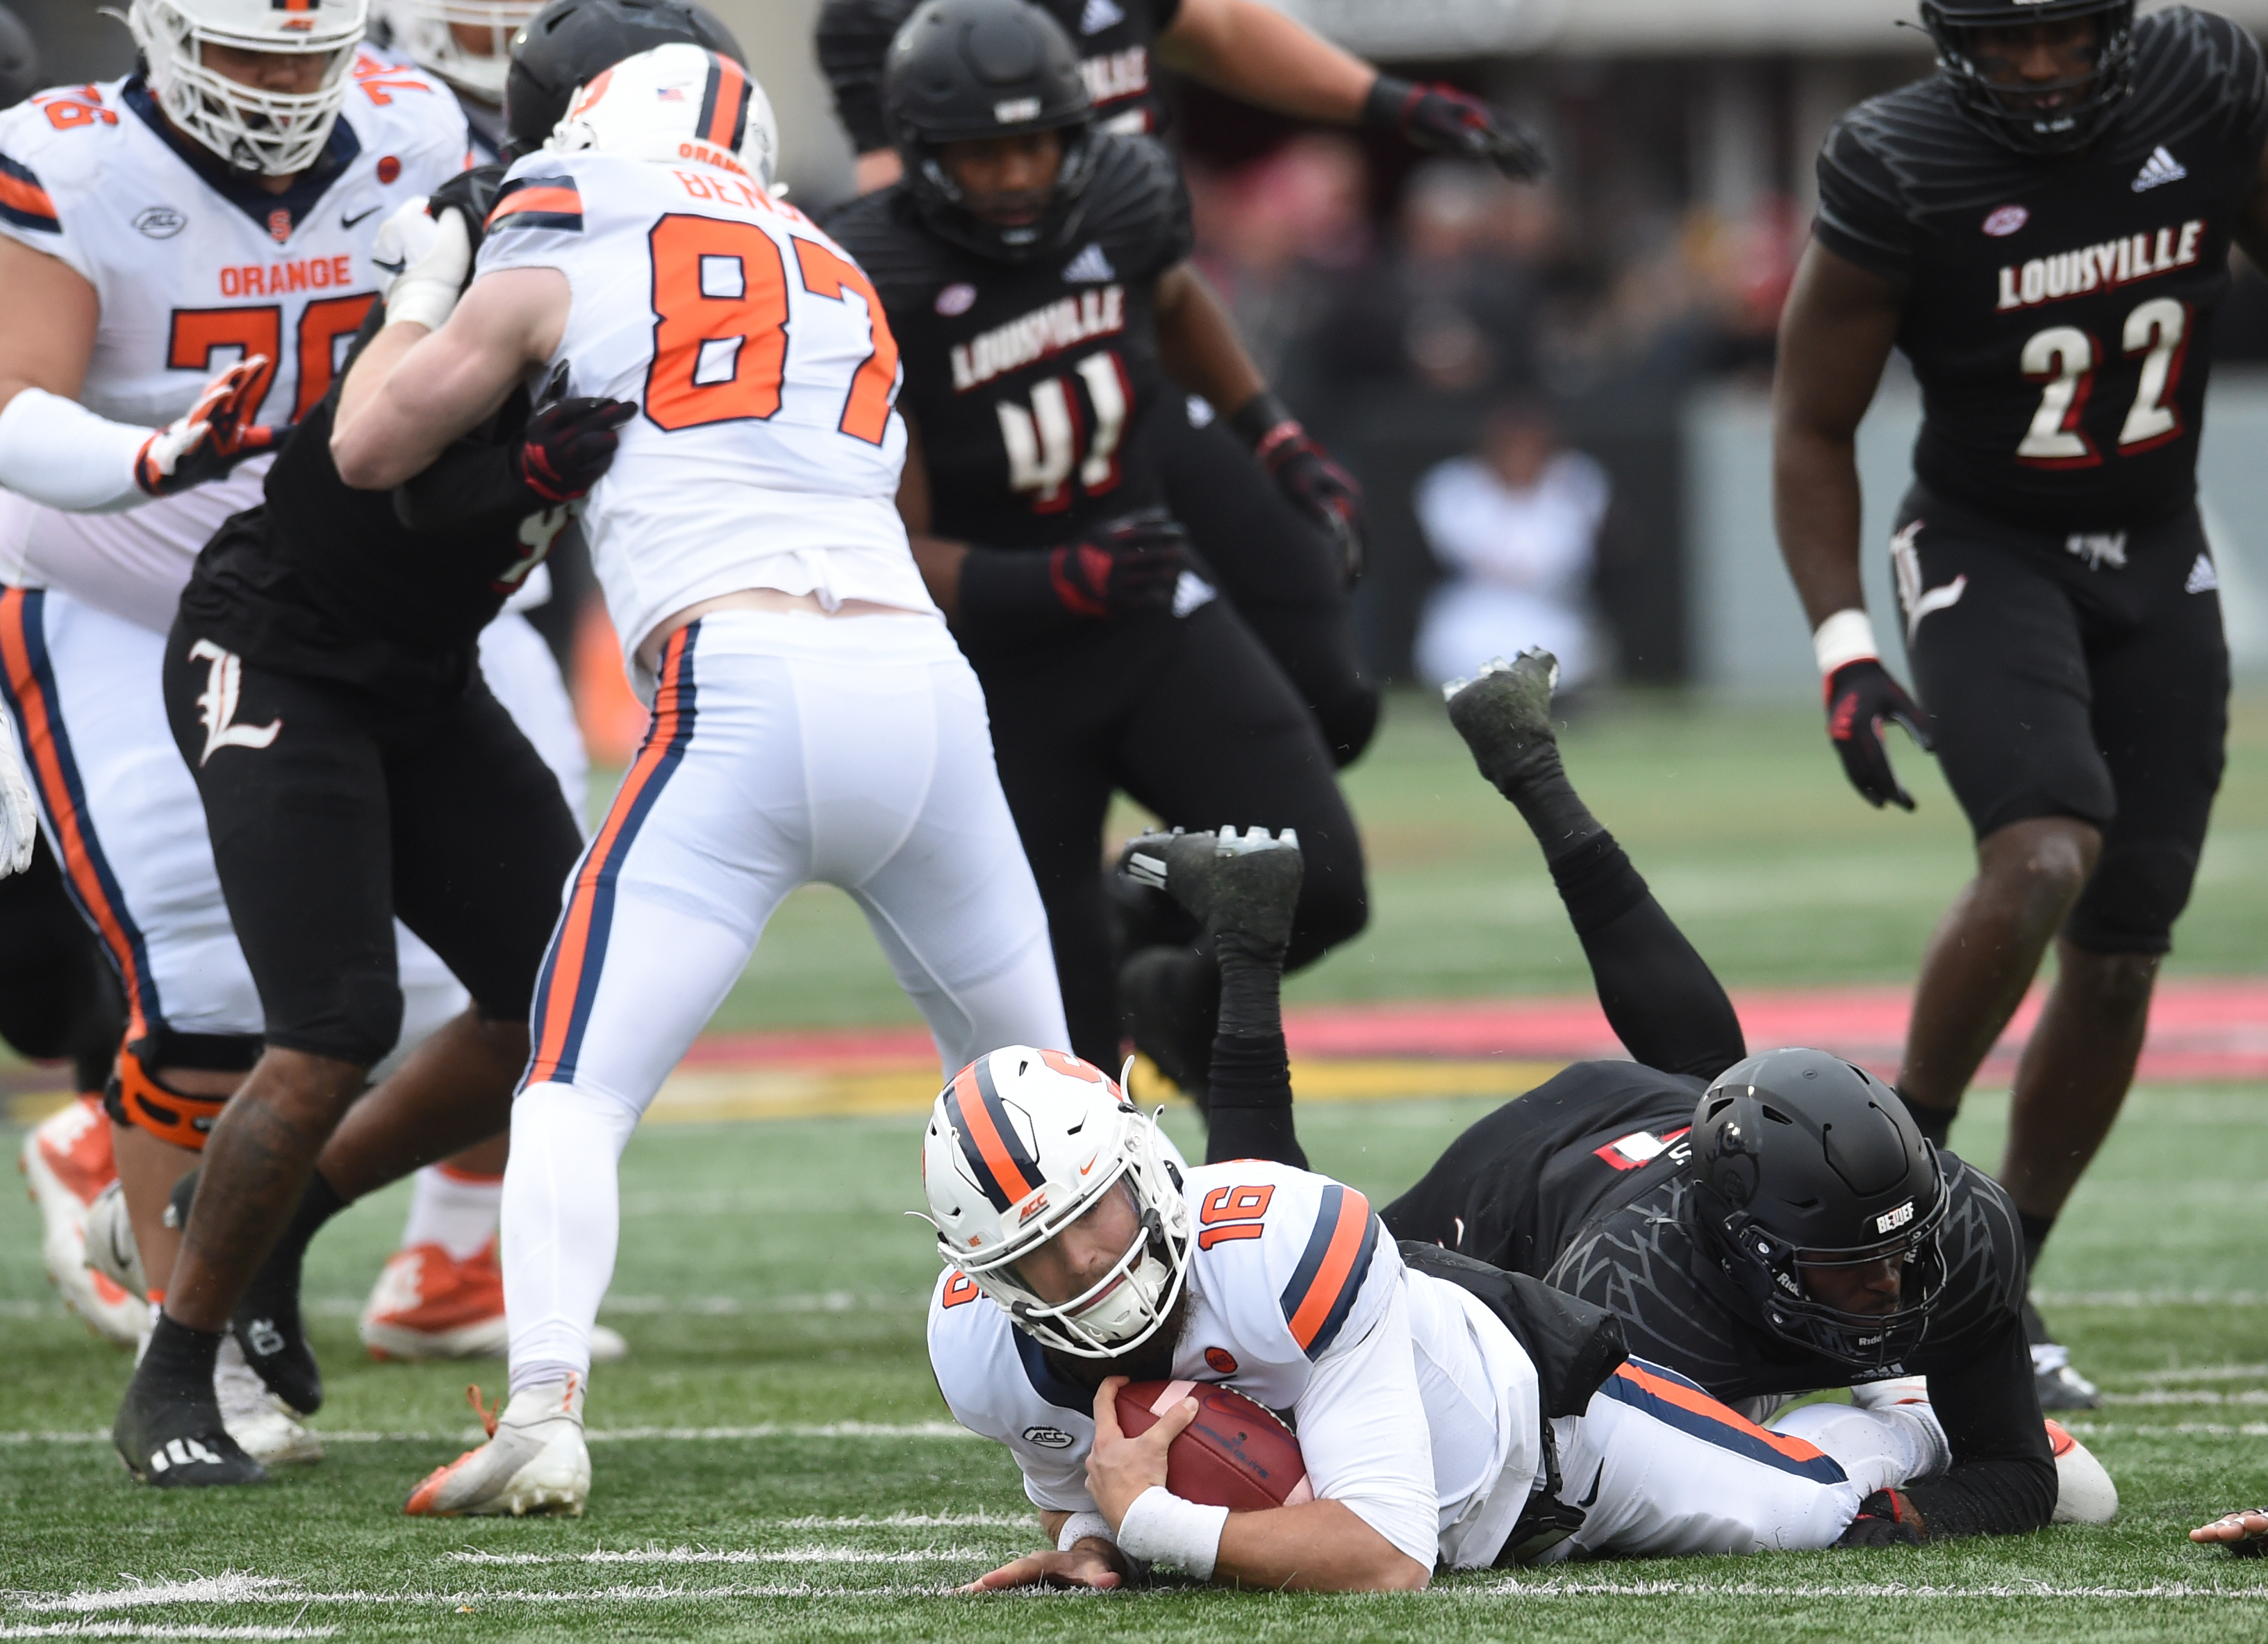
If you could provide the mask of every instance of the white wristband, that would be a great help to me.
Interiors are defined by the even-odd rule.
[[[154,430],[113,422],[72,400],[33,386],[20,390],[0,412],[0,486],[41,504],[70,512],[108,512],[151,500],[136,481],[136,464]]]
[[[1830,676],[1838,669],[1854,661],[1880,657],[1870,618],[1865,610],[1853,607],[1838,611],[1820,623],[1814,635],[1815,658],[1822,679]]]
[[[1227,1508],[1199,1505],[1174,1495],[1160,1485],[1146,1489],[1129,1508],[1120,1523],[1116,1543],[1127,1555],[1146,1563],[1170,1565],[1199,1580],[1211,1579],[1228,1513]]]
[[[1086,1511],[1071,1515],[1059,1532],[1057,1543],[1057,1552],[1069,1552],[1083,1538],[1095,1538],[1116,1544],[1116,1537],[1107,1519],[1098,1512]]]

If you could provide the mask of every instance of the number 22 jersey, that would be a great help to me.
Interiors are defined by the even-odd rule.
[[[1899,342],[1924,390],[1926,418],[1913,459],[1919,482],[1945,501],[2014,525],[2058,532],[2146,526],[2191,502],[2214,314],[2228,290],[2231,233],[2252,192],[2268,127],[2268,89],[2260,47],[2236,24],[2182,6],[2145,18],[2134,28],[2133,90],[2088,148],[2072,156],[2020,153],[1993,138],[1963,114],[1941,75],[1871,99],[1844,115],[1829,132],[1819,158],[1818,241],[1831,253],[1906,286]]]
[[[865,275],[822,231],[740,173],[689,161],[676,165],[598,152],[535,153],[514,165],[490,214],[477,264],[479,274],[538,267],[563,273],[572,292],[570,315],[552,358],[537,373],[544,389],[563,370],[563,394],[635,401],[641,411],[622,428],[617,458],[585,503],[585,528],[612,620],[641,690],[649,686],[634,658],[638,643],[666,618],[703,599],[755,587],[817,596],[828,608],[850,598],[933,613],[895,505],[906,431],[894,407],[899,377],[897,344]]]

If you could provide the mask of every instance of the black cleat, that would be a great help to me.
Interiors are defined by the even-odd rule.
[[[1558,755],[1550,709],[1559,672],[1556,658],[1545,650],[1529,650],[1508,664],[1498,657],[1469,679],[1453,681],[1443,687],[1450,721],[1468,745],[1482,774],[1508,798],[1533,774],[1560,771]]]
[[[129,1385],[113,1428],[114,1444],[136,1480],[157,1487],[211,1487],[263,1484],[269,1479],[266,1470],[242,1450],[226,1430],[210,1381],[196,1393],[171,1393],[138,1374]]]
[[[1203,1112],[1207,1112],[1212,1045],[1219,1011],[1219,977],[1212,958],[1188,948],[1160,945],[1138,950],[1118,972],[1118,993],[1126,1031],[1138,1049]]]
[[[1164,892],[1204,925],[1204,936],[1216,942],[1224,935],[1240,936],[1280,955],[1288,946],[1304,869],[1295,831],[1287,827],[1276,838],[1257,826],[1241,837],[1232,826],[1218,832],[1145,833],[1126,843],[1119,864],[1128,877]]]
[[[287,1251],[288,1234],[256,1272],[230,1320],[230,1332],[236,1338],[248,1364],[274,1395],[300,1417],[313,1415],[325,1398],[320,1367],[306,1336],[299,1300],[304,1249]],[[200,1172],[192,1171],[177,1183],[169,1200],[166,1219],[168,1226],[186,1229]]]

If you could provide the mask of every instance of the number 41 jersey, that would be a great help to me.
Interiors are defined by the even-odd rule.
[[[702,599],[754,587],[933,612],[895,506],[906,433],[893,407],[899,378],[897,345],[866,276],[822,231],[737,172],[688,161],[675,165],[596,152],[535,153],[514,165],[491,212],[477,263],[481,278],[506,268],[546,268],[563,273],[572,291],[570,316],[538,387],[564,371],[563,393],[637,402],[641,413],[622,427],[617,458],[585,502],[585,531],[612,619],[639,684],[634,650],[660,620]]]
[[[2191,503],[2214,313],[2228,290],[2230,235],[2252,190],[2268,128],[2268,92],[2259,46],[2233,22],[2186,8],[2170,8],[2137,24],[2132,92],[2087,150],[2066,157],[2018,153],[1989,136],[1961,112],[1948,82],[1939,76],[1869,100],[1840,118],[1822,145],[1817,239],[1829,251],[1907,286],[1899,341],[1924,389],[1926,418],[1913,460],[1920,483],[1947,501],[2018,526],[2056,532],[2118,530],[2154,523]]]

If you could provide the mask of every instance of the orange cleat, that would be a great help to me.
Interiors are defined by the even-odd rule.
[[[87,1215],[92,1202],[116,1178],[110,1126],[99,1097],[84,1095],[33,1128],[26,1136],[18,1162],[43,1221],[43,1256],[49,1275],[66,1303],[105,1339],[122,1347],[135,1347],[147,1326],[148,1306],[107,1276],[86,1266]]]
[[[494,1237],[472,1257],[460,1261],[438,1244],[423,1244],[396,1251],[387,1260],[360,1317],[360,1335],[369,1354],[375,1359],[415,1361],[506,1356],[509,1339],[502,1276]],[[593,1329],[592,1355],[594,1361],[612,1361],[628,1352],[620,1335],[602,1325]]]

